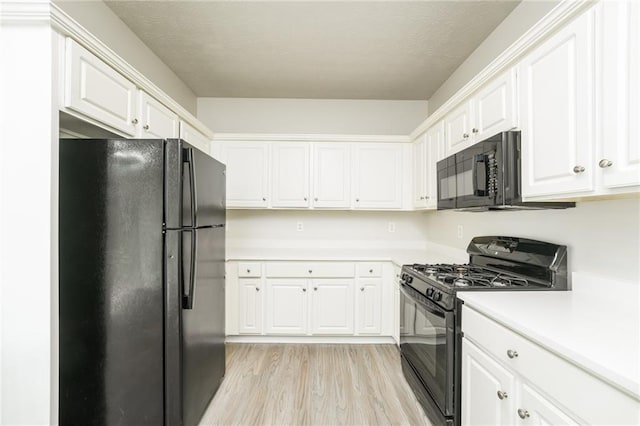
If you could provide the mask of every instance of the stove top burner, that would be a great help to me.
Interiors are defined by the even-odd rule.
[[[483,287],[525,287],[529,285],[529,281],[525,279],[477,266],[471,265],[421,264],[415,264],[410,267],[419,275],[422,275],[425,280],[434,280],[452,288]]]

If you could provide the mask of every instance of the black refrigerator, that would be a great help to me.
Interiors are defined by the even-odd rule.
[[[196,425],[221,383],[225,370],[224,334],[225,234],[225,166],[198,149],[179,139],[156,140],[106,139],[61,139],[59,165],[59,423],[63,425]]]

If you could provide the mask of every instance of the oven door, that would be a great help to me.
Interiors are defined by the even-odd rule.
[[[406,285],[401,285],[401,319],[400,350],[405,360],[409,363],[435,403],[444,416],[454,416],[454,377],[455,361],[454,357],[455,335],[455,320],[454,313],[442,309]]]

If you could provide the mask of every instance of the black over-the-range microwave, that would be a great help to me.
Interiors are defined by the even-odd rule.
[[[438,197],[437,206],[438,210],[453,209],[468,211],[535,209],[558,209],[576,207],[574,202],[523,202],[521,191],[521,142],[520,131],[505,131],[492,136],[438,162],[437,167],[437,189]]]

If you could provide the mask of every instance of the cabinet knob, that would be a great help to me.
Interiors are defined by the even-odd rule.
[[[304,197],[304,201],[307,201],[307,197]]]
[[[314,201],[316,201],[317,203],[318,199],[317,196],[316,198],[315,196]]]
[[[497,395],[500,400],[504,400],[504,399],[508,398],[508,394],[506,392],[499,390],[497,391]]]
[[[464,133],[463,136],[464,140],[465,139],[469,138],[469,134],[468,133]]]
[[[422,196],[421,195],[420,200],[424,200],[425,198],[426,197]]]
[[[147,124],[146,123],[143,127],[143,128],[145,131],[149,130],[149,125]]]
[[[511,359],[517,358],[518,356],[518,352],[514,350],[509,349],[508,351],[507,349],[507,356]]]
[[[428,196],[423,197],[426,199],[424,200],[428,200],[431,198]]]
[[[252,271],[249,269],[247,269],[246,272],[249,273]]]
[[[518,409],[517,411],[518,415],[521,419],[525,419],[529,417],[530,417],[530,415],[528,411],[523,409]]]
[[[601,159],[599,162],[599,167],[602,168],[607,168],[613,165],[613,162],[607,159]]]
[[[256,287],[256,291],[260,291],[260,288],[258,287]]]
[[[371,269],[370,268],[369,273],[373,273],[373,269]]]
[[[361,287],[360,290],[363,291],[366,289],[363,287]]]
[[[573,172],[577,174],[582,173],[585,171],[585,167],[577,165],[578,166],[574,166],[573,171]]]
[[[308,273],[311,274],[312,274],[313,271],[312,270],[308,270]]]
[[[474,133],[478,133],[479,131],[479,129],[475,128],[473,128],[472,131]]]
[[[263,196],[262,201],[266,202],[266,198],[264,197]]]
[[[315,292],[316,291],[319,289],[316,287],[313,288]]]
[[[308,290],[305,288],[303,288],[302,291],[305,292]]]
[[[135,125],[138,124],[138,120],[139,119],[135,118],[131,120],[131,123]]]
[[[359,198],[355,198],[357,199],[354,201],[359,202]]]

